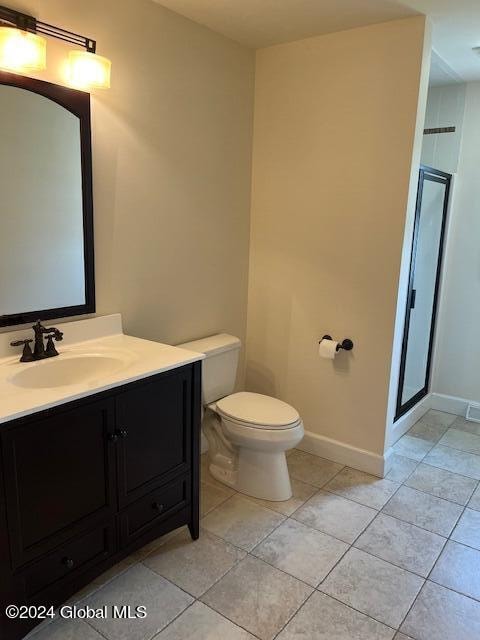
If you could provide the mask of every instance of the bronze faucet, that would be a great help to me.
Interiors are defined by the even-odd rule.
[[[32,339],[25,339],[12,342],[11,346],[24,346],[20,362],[30,362],[60,355],[56,349],[53,341],[61,341],[63,338],[63,333],[58,329],[54,327],[47,328],[43,326],[39,320],[32,328],[34,332],[34,350],[31,349],[30,345],[33,341]],[[46,348],[44,342],[44,335],[47,339],[47,343]]]

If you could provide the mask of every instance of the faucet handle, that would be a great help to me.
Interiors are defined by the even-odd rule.
[[[34,357],[30,345],[30,343],[34,340],[30,339],[23,340],[19,340],[10,343],[11,347],[24,346],[22,356],[19,362],[30,362],[34,360]]]
[[[11,342],[10,345],[10,346],[15,347],[25,345],[27,345],[34,341],[31,339],[23,339],[25,340],[20,340]]]
[[[62,341],[64,333],[58,329],[54,327],[50,327],[45,330],[46,336],[49,339],[53,338],[57,341]]]
[[[64,335],[60,332],[61,336],[59,337],[54,333],[53,332],[49,334],[47,334],[47,343],[45,353],[46,357],[50,357],[59,356],[58,352],[55,347],[54,344],[53,340],[62,340],[62,336]]]

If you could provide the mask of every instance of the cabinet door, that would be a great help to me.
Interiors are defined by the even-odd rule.
[[[2,434],[3,456],[5,468],[5,487],[13,566],[17,567],[51,549],[85,528],[112,515],[115,510],[115,448],[110,440],[114,427],[114,409],[113,400],[108,399],[86,404],[78,408],[67,410],[56,410],[46,417],[29,421]]]
[[[119,502],[122,507],[143,496],[160,484],[190,469],[192,412],[191,391],[192,376],[190,367],[185,367],[171,373],[161,375],[149,382],[133,388],[117,396],[116,417],[119,440],[119,463],[118,468]]]

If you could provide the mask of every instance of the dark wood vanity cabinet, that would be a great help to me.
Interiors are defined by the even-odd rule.
[[[152,377],[32,415],[0,426],[0,639],[19,640],[35,625],[35,621],[9,621],[4,614],[7,604],[57,606],[102,572],[139,547],[177,527],[187,524],[193,537],[199,537],[199,445],[201,398],[201,363],[193,363]]]

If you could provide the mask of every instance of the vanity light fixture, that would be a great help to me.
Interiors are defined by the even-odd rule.
[[[46,67],[46,39],[36,34],[14,28],[2,26],[0,29],[0,67],[10,71],[35,70],[44,70]]]
[[[0,68],[17,72],[37,70],[42,70],[46,68],[46,40],[43,36],[56,38],[83,48],[85,51],[74,50],[69,52],[68,63],[68,80],[74,86],[82,89],[97,88],[110,88],[110,80],[111,64],[110,60],[96,54],[96,41],[86,37],[40,21],[34,17],[0,5]]]
[[[81,89],[90,87],[101,88],[110,88],[110,80],[111,64],[110,60],[106,58],[89,51],[78,51],[77,50],[69,52],[68,67],[68,73],[71,84]]]

